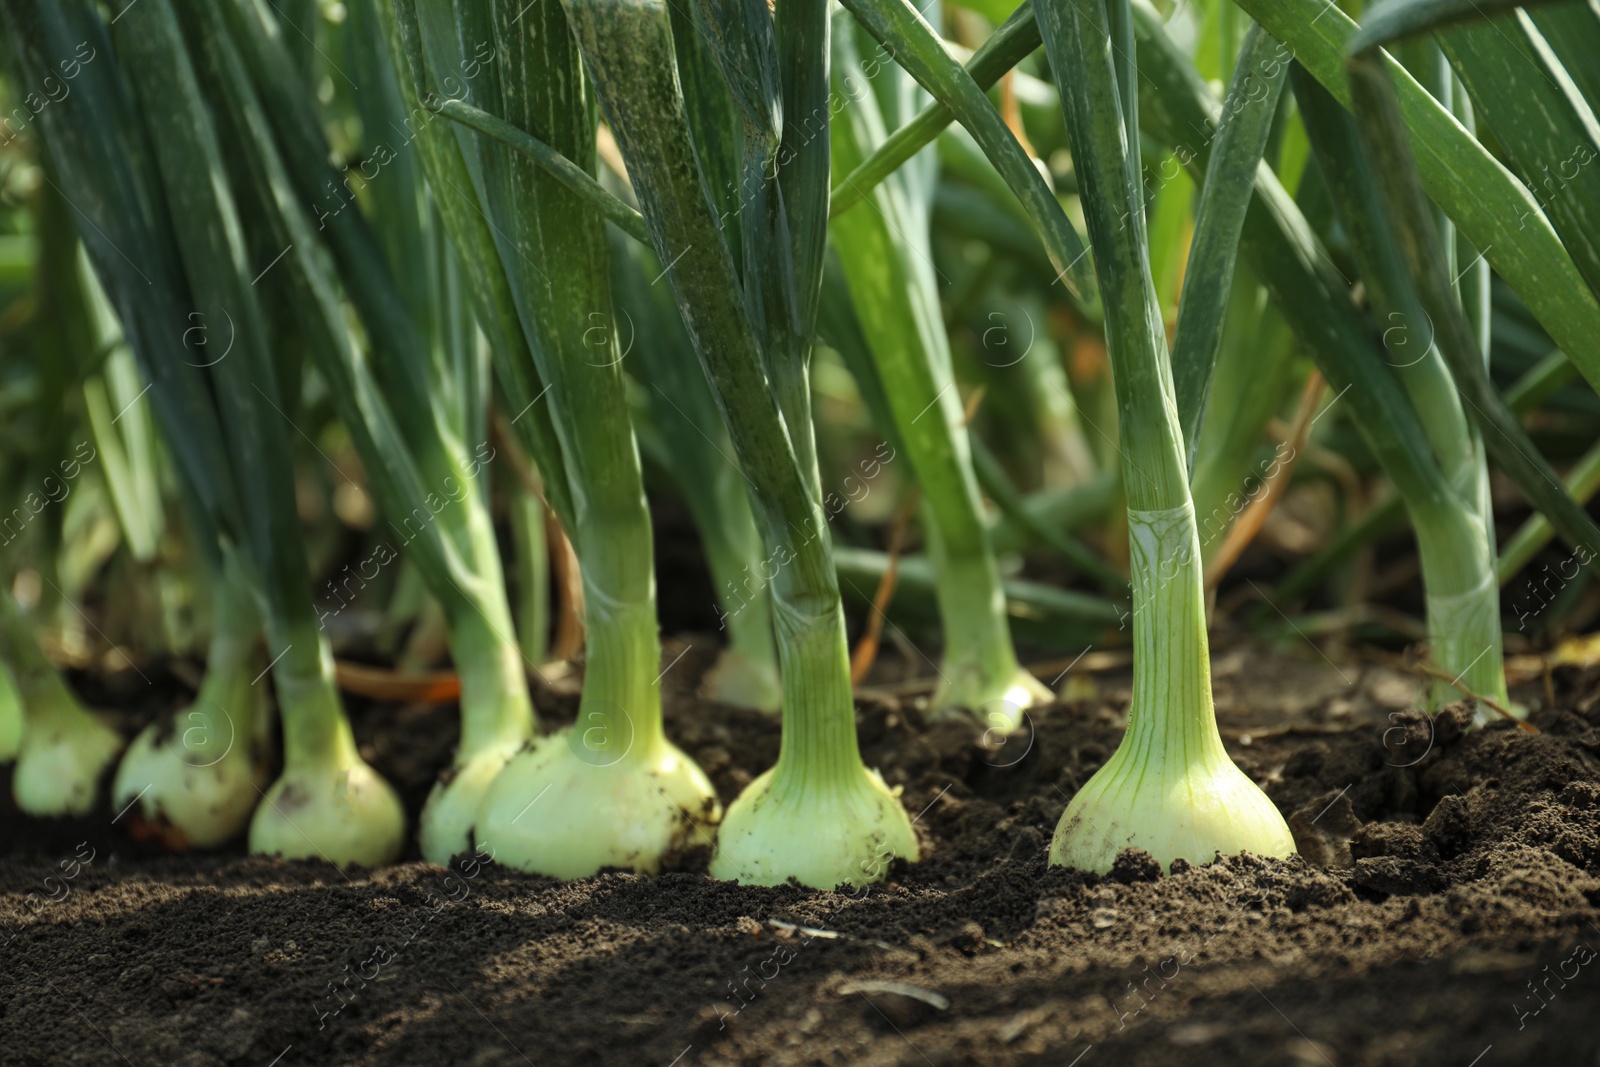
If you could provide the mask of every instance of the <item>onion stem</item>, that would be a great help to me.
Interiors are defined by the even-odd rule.
[[[541,498],[531,493],[515,494],[509,508],[516,566],[516,625],[522,656],[528,663],[541,664],[547,661],[550,645],[550,549],[545,530],[545,506]]]
[[[213,576],[212,631],[201,688],[190,706],[146,728],[130,746],[120,765],[112,790],[112,806],[120,812],[137,802],[145,822],[173,848],[212,847],[229,840],[246,826],[266,783],[266,761],[262,736],[266,722],[266,687],[258,683],[264,665],[258,662],[260,629],[254,604],[238,575],[219,568]]]
[[[12,783],[13,797],[22,812],[42,816],[88,815],[94,808],[100,776],[122,748],[121,736],[84,708],[41,649],[32,630],[9,591],[0,591],[0,658],[9,668],[24,715],[21,741]]]

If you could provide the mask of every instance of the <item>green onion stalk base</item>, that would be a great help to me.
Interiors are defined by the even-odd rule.
[[[782,694],[773,630],[770,594],[767,581],[761,576],[761,542],[750,515],[742,484],[719,496],[730,497],[701,522],[705,551],[722,606],[721,623],[727,634],[728,645],[704,680],[705,696],[720,703],[774,713],[781,707]]]
[[[11,789],[18,808],[27,814],[48,817],[89,815],[95,805],[101,776],[123,748],[123,740],[118,733],[84,708],[46,657],[27,622],[22,617],[9,593],[0,592],[0,645],[11,672],[24,717]]]
[[[438,779],[420,815],[418,836],[423,859],[447,867],[454,856],[472,849],[472,828],[485,795],[501,771],[527,745],[533,734],[534,716],[520,651],[510,620],[509,607],[501,605],[499,624],[493,624],[475,607],[467,606],[468,617],[452,622],[449,642],[461,682],[461,740],[451,767]]]
[[[567,879],[591,876],[610,866],[654,874],[666,854],[693,842],[695,827],[715,823],[722,813],[708,779],[693,761],[664,739],[647,749],[608,765],[606,753],[585,743],[585,731],[576,725],[540,741],[513,759],[493,782],[479,810],[476,831],[478,847],[494,856],[496,861],[519,870]]]
[[[766,712],[777,712],[781,704],[781,683],[777,668],[770,658],[759,654],[755,655],[736,647],[730,647],[722,652],[706,679],[707,696],[720,703]]]
[[[1211,690],[1199,545],[1192,504],[1186,502],[1175,509],[1128,512],[1134,599],[1134,684],[1127,731],[1115,754],[1072,798],[1058,825],[1050,849],[1050,864],[1105,873],[1123,848],[1145,849],[1166,869],[1179,857],[1195,863],[1210,862],[1217,854],[1248,853],[1285,858],[1296,850],[1285,820],[1261,789],[1231,762],[1216,727]]]
[[[27,715],[13,777],[13,795],[19,809],[27,814],[46,817],[87,815],[94,809],[100,778],[122,749],[123,737],[84,708],[58,678],[53,686],[38,687],[23,685],[23,698]]]
[[[137,801],[143,818],[173,832],[163,835],[169,843],[204,849],[222,844],[244,830],[268,780],[262,729],[267,716],[265,684],[257,682],[253,609],[246,603],[244,611],[230,617],[219,610],[214,622],[204,682],[192,705],[146,728],[135,739],[122,759],[112,789],[112,807],[120,811]],[[238,603],[218,591],[218,607],[238,610]]]
[[[1526,716],[1526,708],[1510,708],[1503,668],[1502,634],[1499,610],[1499,589],[1491,571],[1478,589],[1450,596],[1430,596],[1426,598],[1428,627],[1433,657],[1472,692],[1495,700],[1521,717]],[[1436,708],[1460,698],[1460,691],[1444,680],[1434,680],[1430,705]],[[1476,711],[1475,723],[1483,726],[1491,714],[1481,706]]]
[[[1004,593],[994,558],[986,552],[958,558],[943,550],[933,524],[929,523],[938,578],[936,587],[945,642],[938,686],[933,697],[931,718],[973,716],[987,731],[1003,736],[1017,729],[1027,709],[1053,700],[1050,690],[1017,663],[1005,611]]]
[[[405,835],[405,813],[393,788],[360,757],[334,685],[331,653],[312,624],[286,643],[269,631],[269,648],[287,646],[274,670],[284,735],[284,770],[257,807],[250,826],[250,852],[287,858],[321,858],[338,865],[357,864],[376,866],[392,862],[399,855]]]
[[[1519,715],[1527,714],[1524,708],[1510,706],[1504,672],[1500,598],[1490,537],[1483,522],[1471,507],[1443,506],[1435,508],[1419,507],[1411,511],[1421,559],[1431,661],[1445,677],[1431,680],[1423,697],[1430,711],[1462,698],[1461,691],[1449,679]],[[1492,714],[1480,704],[1475,711],[1475,723],[1482,726]]]
[[[423,858],[429,862],[448,867],[453,857],[470,850],[473,828],[483,801],[495,781],[528,742],[484,748],[464,758],[460,756],[433,786],[419,819],[418,840]]]
[[[1431,657],[1437,667],[1473,693],[1495,701],[1518,718],[1526,717],[1527,708],[1510,703],[1504,674],[1499,586],[1491,563],[1485,557],[1482,579],[1476,586],[1460,593],[1442,594],[1429,593],[1426,597],[1427,620]],[[1431,680],[1427,695],[1428,706],[1432,711],[1461,698],[1462,694],[1456,685],[1443,679]],[[1500,718],[1476,701],[1474,724],[1480,726]]]
[[[713,877],[754,885],[781,885],[792,879],[811,888],[832,889],[843,884],[859,887],[882,880],[895,857],[914,862],[919,858],[918,843],[902,805],[876,772],[860,766],[828,783],[795,782],[775,767],[756,779],[730,807],[717,836],[717,849],[709,870]]]
[[[823,617],[806,616],[774,597],[785,691],[781,755],[776,765],[749,785],[730,807],[720,829],[710,869],[711,876],[749,884],[780,885],[792,879],[812,888],[832,889],[841,884],[861,886],[883,880],[894,858],[919,859],[918,841],[903,807],[878,774],[862,764],[856,737],[842,612],[837,599]]]
[[[703,827],[720,819],[722,809],[704,772],[663,736],[658,674],[660,657],[653,597],[629,604],[612,599],[585,580],[587,651],[583,692],[576,724],[527,747],[509,762],[486,792],[475,819],[477,845],[500,863],[523,871],[563,878],[586,877],[612,866],[653,874],[664,855],[711,833]]]

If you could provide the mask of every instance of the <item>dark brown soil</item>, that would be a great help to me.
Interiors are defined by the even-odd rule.
[[[103,815],[71,825],[42,825],[3,811],[0,918],[0,1061],[5,1064],[260,1065],[337,1064],[1051,1064],[1565,1065],[1599,1063],[1600,878],[1600,672],[1566,669],[1519,692],[1541,734],[1500,725],[1465,733],[1453,711],[1434,722],[1403,710],[1413,686],[1397,672],[1238,648],[1217,654],[1219,714],[1233,754],[1293,820],[1304,855],[1288,862],[1238,856],[1158,877],[1132,853],[1111,879],[1046,868],[1048,838],[1069,796],[1116,746],[1127,681],[1113,669],[1074,684],[1093,693],[1034,715],[1032,733],[987,753],[959,726],[923,723],[914,703],[880,693],[862,701],[861,733],[868,758],[899,786],[923,836],[926,860],[861,893],[744,887],[708,880],[704,846],[678,857],[656,879],[616,873],[565,884],[471,863],[451,874],[413,860],[378,872],[222,855],[151,857]],[[726,800],[776,756],[775,723],[693,698],[711,643],[698,641],[670,672],[669,731],[712,775]],[[354,712],[370,758],[418,805],[452,741],[451,711],[360,707]],[[572,714],[569,683],[540,691],[552,722]]]

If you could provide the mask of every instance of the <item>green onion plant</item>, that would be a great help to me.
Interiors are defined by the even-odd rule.
[[[1221,851],[1287,857],[1295,845],[1284,819],[1256,784],[1233,764],[1221,742],[1213,711],[1198,529],[1189,487],[1187,453],[1180,415],[1202,400],[1191,390],[1175,402],[1172,368],[1214,361],[1219,330],[1183,330],[1178,335],[1199,338],[1169,358],[1146,243],[1132,48],[1132,15],[1126,0],[1073,0],[1037,10],[1045,47],[1056,70],[1105,309],[1107,340],[1121,414],[1120,447],[1127,504],[1133,601],[1134,686],[1127,733],[1111,759],[1074,795],[1057,828],[1049,853],[1052,863],[1105,872],[1125,846],[1143,848],[1165,867],[1178,858],[1205,862]],[[1236,187],[1247,188],[1264,144],[1259,122],[1237,117],[1209,172],[1191,257],[1205,254],[1210,227],[1221,228],[1214,245],[1226,249],[1234,244],[1243,213]],[[1221,317],[1229,286],[1207,277],[1216,294],[1179,312]],[[1276,89],[1240,103],[1238,116],[1275,106]],[[1231,274],[1231,255],[1223,254],[1215,270]],[[1260,46],[1259,34],[1243,44],[1247,56]]]
[[[818,484],[809,407],[801,392],[821,271],[821,238],[826,217],[827,171],[815,158],[827,148],[818,128],[827,121],[826,6],[813,0],[786,0],[776,10],[720,4],[697,10],[691,32],[738,26],[745,49],[716,59],[735,68],[719,72],[744,122],[746,158],[740,172],[738,260],[700,163],[717,148],[696,142],[688,119],[673,45],[681,30],[657,0],[573,0],[565,5],[602,109],[619,145],[657,256],[662,262],[751,490],[768,569],[783,692],[782,745],[777,764],[750,784],[730,807],[717,836],[712,875],[760,884],[859,885],[883,879],[893,858],[916,859],[919,848],[908,817],[880,777],[862,764],[855,728],[843,615]],[[782,138],[767,124],[786,107],[810,125],[785,124]],[[808,139],[784,152],[784,138]]]
[[[635,437],[629,418],[602,216],[550,171],[496,140],[440,125],[424,152],[424,165],[459,253],[489,275],[480,288],[494,299],[478,309],[480,320],[500,323],[489,337],[500,381],[518,422],[530,407],[547,413],[555,441],[533,432],[526,440],[556,507],[573,540],[583,579],[587,649],[577,724],[517,755],[493,783],[478,808],[475,833],[504,863],[566,878],[617,866],[649,871],[722,814],[709,782],[697,766],[664,737],[652,537]],[[557,4],[395,3],[389,41],[409,99],[426,100],[476,61],[470,93],[491,116],[520,129],[536,131],[592,184],[596,131],[593,104],[565,16]]]
[[[1213,701],[1208,622],[1261,639],[1379,633],[1428,642],[1427,710],[1458,698],[1515,719],[1504,654],[1589,623],[1600,531],[1583,506],[1596,491],[1600,310],[1600,8],[1507,0],[1377,0],[1357,20],[1324,0],[1200,0],[1188,11],[1139,0],[1052,0],[959,14],[904,0],[384,0],[138,0],[115,13],[96,0],[0,0],[7,90],[65,77],[73,88],[0,139],[0,193],[26,189],[23,208],[0,201],[0,497],[22,503],[0,513],[0,753],[24,813],[82,817],[102,796],[170,847],[216,847],[247,829],[252,852],[346,864],[392,862],[406,845],[401,800],[359,751],[337,689],[460,701],[460,737],[421,808],[417,845],[433,864],[478,848],[511,868],[562,879],[673,867],[705,845],[713,878],[824,889],[875,884],[923,849],[898,792],[864,761],[854,700],[900,696],[913,708],[898,723],[976,716],[994,738],[1053,708],[1018,649],[1062,656],[1065,678],[1091,647],[1132,646],[1132,693],[1121,743],[1067,799],[1049,862],[1104,873],[1131,847],[1166,867],[1238,852],[1282,860],[1296,851],[1286,819],[1224,746]],[[726,646],[702,687],[713,715],[781,714],[778,756],[724,811],[708,776],[666,734],[668,674],[658,630],[705,614],[657,594],[657,549],[646,485],[693,517]],[[56,662],[102,666],[190,654],[205,635],[205,677],[129,745],[76,697]],[[843,592],[868,615],[858,670],[888,623],[895,644],[941,636],[934,677],[854,686]],[[1410,528],[1426,625],[1365,582],[1375,541]],[[1557,536],[1573,551],[1506,602],[1499,590]],[[340,571],[340,610],[316,611],[311,588],[360,544],[365,571]],[[576,696],[576,721],[540,737],[537,695]],[[1507,486],[1535,512],[1501,549],[1495,520],[1521,519]],[[870,503],[856,477],[897,462]],[[273,696],[281,725],[282,771],[271,781]],[[369,585],[374,608],[342,614],[344,594]],[[552,578],[562,580],[560,634],[551,639]]]
[[[251,851],[371,864],[391,861],[400,851],[405,819],[395,792],[360,756],[335,688],[330,647],[318,628],[296,510],[280,364],[271,353],[234,193],[229,185],[217,134],[170,0],[137,5],[109,29],[88,3],[41,4],[8,0],[3,11],[25,69],[36,74],[51,57],[87,40],[107,61],[83,66],[75,94],[40,117],[43,136],[73,202],[90,207],[84,243],[151,387],[150,394],[173,454],[259,605],[283,724],[285,770],[265,793],[250,822]],[[217,330],[232,322],[236,344],[225,357],[197,360],[183,337],[192,313]],[[146,126],[139,116],[154,109],[173,118]]]
[[[123,748],[121,735],[83,706],[45,654],[10,591],[0,592],[0,655],[9,676],[5,687],[8,707],[21,710],[20,731],[14,718],[6,732],[14,738],[20,732],[20,741],[11,741],[16,758],[12,781],[13,798],[21,812],[42,816],[87,815],[93,810],[99,794],[100,779]]]
[[[197,590],[211,590],[211,632],[204,679],[192,704],[177,709],[147,726],[125,750],[112,782],[111,801],[116,812],[133,814],[173,848],[217,846],[244,831],[268,781],[265,736],[268,726],[267,687],[256,684],[262,673],[258,611],[236,568],[228,572],[215,530],[189,493],[181,492],[192,532],[186,541],[199,559],[190,568]],[[84,330],[82,338],[67,342],[81,368],[83,405],[95,461],[104,479],[121,538],[136,569],[153,577],[158,593],[155,604],[130,584],[111,587],[143,608],[159,610],[164,623],[153,644],[178,637],[171,610],[182,578],[161,560],[166,524],[162,451],[148,406],[137,403],[146,387],[104,294],[80,251],[80,242],[67,214],[71,208],[52,185],[43,214],[53,235],[38,270],[52,313]],[[194,363],[208,362],[204,343],[189,345]]]
[[[1320,167],[1354,251],[1378,321],[1384,325],[1385,358],[1411,400],[1449,491],[1436,505],[1407,501],[1422,557],[1431,653],[1435,664],[1474,691],[1503,705],[1508,703],[1503,667],[1498,586],[1493,576],[1494,556],[1486,458],[1481,439],[1469,422],[1424,310],[1416,299],[1407,269],[1378,197],[1378,185],[1359,142],[1355,121],[1313,79],[1297,70],[1295,92]],[[1457,698],[1454,687],[1436,683],[1429,702],[1436,707]]]
[[[938,587],[944,643],[934,707],[965,708],[1002,735],[1016,729],[1026,708],[1049,700],[1049,691],[1019,665],[1012,643],[1000,581],[968,445],[965,414],[955,383],[947,334],[940,311],[928,232],[933,159],[916,157],[874,190],[863,204],[832,219],[830,231],[897,432],[917,478],[931,552],[940,576]],[[879,109],[879,93],[890,105],[911,104],[919,99],[909,78],[890,69],[880,73],[884,86],[865,79],[853,21],[840,15],[833,29],[833,92],[844,104],[830,124],[833,176],[840,182],[886,138],[885,116]]]
[[[316,133],[315,112],[271,24],[258,8],[238,4],[240,29],[232,31],[209,5],[193,5],[212,87],[225,106],[231,167],[252,208],[247,215],[257,247],[287,249],[286,260],[262,281],[286,304],[307,310],[300,322],[308,355],[323,374],[373,487],[393,545],[406,550],[443,615],[447,638],[461,685],[461,737],[453,761],[433,790],[419,820],[423,857],[441,865],[470,848],[477,808],[494,777],[532,737],[534,715],[487,500],[490,465],[495,455],[487,430],[488,372],[461,289],[465,283],[443,235],[414,150],[388,145],[407,117],[376,11],[368,3],[353,4],[346,37],[352,67],[367,88],[359,110],[369,158],[387,162],[368,179],[312,166],[331,154]],[[373,352],[362,353],[345,322],[329,260],[341,262],[351,295]],[[373,204],[373,225],[345,200],[357,183]],[[324,230],[331,257],[319,258],[318,234]],[[243,35],[256,42],[247,54],[232,43]],[[270,124],[266,100],[274,113],[300,119]]]
[[[9,505],[0,517],[0,547],[6,591],[0,593],[0,670],[5,676],[0,697],[0,753],[6,761],[17,760],[12,793],[21,811],[48,816],[88,813],[97,801],[102,774],[121,748],[121,739],[77,698],[40,646],[35,630],[58,630],[64,644],[70,636],[72,594],[66,590],[66,503],[86,484],[89,465],[103,460],[93,426],[93,397],[106,388],[103,378],[94,374],[97,338],[81,279],[77,241],[69,203],[46,181],[35,199],[39,244],[29,294],[36,316],[9,342],[21,351],[7,352],[7,390],[16,400],[7,406],[2,483]],[[10,592],[25,569],[34,573],[37,592],[25,618]]]
[[[137,802],[142,818],[159,829],[170,846],[204,848],[224,844],[246,828],[268,781],[264,732],[269,723],[266,687],[258,683],[266,667],[260,656],[260,625],[256,606],[240,576],[227,573],[218,558],[209,577],[212,587],[211,629],[204,680],[192,703],[145,728],[129,746],[118,767],[111,789],[112,808],[122,813]]]
[[[1437,372],[1415,355],[1386,353],[1350,302],[1346,284],[1310,223],[1271,172],[1263,167],[1255,173],[1255,200],[1245,217],[1239,248],[1302,343],[1306,345],[1338,396],[1352,390],[1346,409],[1412,515],[1419,538],[1429,539],[1421,554],[1430,603],[1430,630],[1436,659],[1453,677],[1472,672],[1483,696],[1503,694],[1499,628],[1493,602],[1492,551],[1479,503],[1479,477],[1469,438],[1435,430],[1442,451],[1435,453],[1426,422],[1439,422],[1450,410],[1420,412],[1407,391]],[[1482,440],[1492,457],[1519,474],[1518,482],[1574,543],[1584,543],[1593,524],[1577,510],[1487,381],[1480,344],[1454,351],[1438,346],[1474,422],[1493,417],[1494,433],[1484,432]],[[1136,0],[1134,9],[1141,70],[1147,79],[1151,131],[1174,144],[1191,144],[1196,130],[1206,130],[1217,106],[1189,62],[1166,36],[1154,11]],[[1461,313],[1459,297],[1388,321],[1391,345],[1407,335],[1424,356],[1431,352],[1429,324]],[[1192,170],[1204,166],[1214,153],[1209,135],[1193,155]],[[1518,264],[1523,253],[1507,249],[1507,261]],[[1461,158],[1475,160],[1476,143]],[[1311,123],[1320,115],[1313,97]],[[1445,470],[1461,472],[1454,484]]]

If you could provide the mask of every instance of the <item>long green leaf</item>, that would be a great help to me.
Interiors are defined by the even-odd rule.
[[[570,191],[579,195],[632,238],[647,244],[650,238],[642,215],[603,187],[589,173],[543,142],[501,119],[463,101],[446,99],[430,93],[422,102],[429,109],[478,132],[497,139],[534,160]]]
[[[407,419],[432,417],[426,353],[412,323],[409,311],[380,245],[364,215],[354,207],[355,196],[351,176],[334,168],[309,87],[300,79],[284,40],[285,34],[267,0],[223,0],[218,5],[269,117],[289,174],[302,198],[313,207],[317,223],[336,259],[349,296],[370,335],[374,349],[393,356],[374,362],[374,371],[387,398]]]
[[[792,250],[796,324],[803,337],[809,337],[816,317],[827,241],[830,189],[829,139],[821,134],[831,110],[829,63],[830,5],[827,0],[774,0],[774,16],[785,121],[778,159],[778,178],[783,195]]]
[[[540,471],[545,497],[566,529],[574,529],[575,517],[561,446],[548,405],[541,402],[545,389],[528,347],[508,272],[502,265],[496,234],[481,206],[481,178],[469,164],[462,142],[468,136],[424,122],[417,141],[438,208],[466,275],[479,326],[488,340],[497,377],[509,411],[511,422]],[[458,42],[451,25],[447,34],[424,34],[416,0],[396,0],[391,4],[378,4],[379,15],[387,19],[390,48],[405,91],[415,100],[437,95],[429,87],[436,83],[461,84],[452,72],[436,79],[431,71],[441,68],[470,78],[475,73],[489,77],[481,51]],[[441,14],[448,15],[448,3],[423,3],[436,22]],[[440,45],[449,55],[428,51],[428,42]]]
[[[360,140],[353,150],[357,158],[382,169],[346,171],[347,183],[355,185],[365,203],[360,204],[386,260],[400,298],[407,309],[421,348],[434,357],[426,375],[435,407],[448,406],[461,415],[462,397],[452,395],[457,387],[445,365],[459,362],[445,344],[449,313],[440,297],[446,290],[447,260],[441,257],[437,213],[425,183],[420,153],[409,150],[411,110],[390,62],[386,35],[379,26],[378,0],[351,0],[345,5],[347,16],[337,40],[342,47],[341,68],[361,89],[351,93],[351,104],[360,124]]]
[[[1545,52],[1543,39],[1524,15],[1512,14],[1485,23],[1453,28],[1439,34],[1439,41],[1469,93],[1477,116],[1492,132],[1511,166],[1530,190],[1593,292],[1600,295],[1600,167],[1590,165],[1600,156],[1600,127],[1561,64]],[[1600,64],[1600,53],[1588,58],[1589,64]]]
[[[900,438],[921,486],[928,531],[939,573],[940,614],[945,641],[937,704],[977,709],[1014,691],[1019,673],[999,590],[1000,579],[973,470],[960,397],[955,387],[948,338],[940,311],[933,265],[926,250],[927,217],[920,194],[904,179],[880,185],[860,217],[841,219],[833,228],[833,239]],[[837,172],[848,172],[885,134],[876,95],[864,93],[829,127]],[[834,33],[835,92],[847,92],[843,79],[859,66],[855,24],[842,18]]]
[[[209,0],[183,0],[196,28],[196,58],[217,118],[219,140],[248,228],[262,230],[285,256],[255,283],[263,291],[282,288],[286,304],[297,307],[308,354],[328,381],[340,416],[362,456],[370,486],[389,521],[400,524],[433,491],[414,458],[418,451],[445,447],[430,431],[436,424],[430,419],[401,428],[347,326],[346,314],[331,266],[276,147],[266,115],[225,28],[208,18]],[[467,578],[468,568],[453,561],[453,552],[443,536],[444,524],[430,521],[417,528],[407,544],[437,597],[449,601],[453,579]]]
[[[1177,508],[1189,500],[1187,468],[1172,402],[1173,388],[1165,334],[1154,289],[1144,232],[1143,190],[1138,142],[1127,138],[1111,42],[1099,43],[1108,32],[1105,7],[1096,0],[1073,0],[1041,10],[1040,27],[1053,68],[1062,74],[1062,106],[1067,117],[1086,220],[1096,253],[1095,269],[1105,306],[1105,329],[1119,411],[1119,443],[1129,510],[1153,511]]]
[[[939,37],[907,0],[844,0],[844,6],[932,96],[950,109],[974,137],[1023,204],[1052,261],[1052,265],[1079,300],[1094,303],[1093,269],[1088,261],[1088,249],[1035,166],[969,72],[947,50]]]
[[[1387,46],[1404,38],[1436,31],[1462,23],[1485,21],[1523,7],[1530,7],[1545,3],[1565,3],[1569,0],[1385,0],[1369,9],[1363,17],[1360,29],[1350,42],[1351,51],[1364,51],[1376,47]]]
[[[1431,447],[1408,399],[1376,350],[1368,329],[1351,302],[1345,283],[1301,211],[1265,164],[1256,168],[1255,198],[1247,212],[1240,251],[1339,396],[1351,390],[1348,409],[1371,450],[1411,507],[1449,509],[1452,491],[1433,460]],[[1134,3],[1141,79],[1141,110],[1145,131],[1164,143],[1184,150],[1191,175],[1202,181],[1215,137],[1213,118],[1221,106],[1184,53],[1167,37],[1161,17],[1148,4]]]
[[[773,12],[763,0],[695,0],[695,30],[705,37],[741,121],[742,137],[738,231],[743,243],[737,255],[750,322],[760,338],[763,363],[788,425],[810,427],[811,415],[807,368],[812,324],[802,323],[791,218],[809,224],[807,266],[820,268],[820,224],[825,224],[828,108],[795,117],[811,123],[807,143],[791,138],[791,148],[784,150],[783,139],[796,131],[786,130],[784,93]],[[814,493],[821,492],[812,434],[793,434],[790,441]],[[800,186],[807,203],[801,212],[788,205],[784,172],[794,184],[797,166],[808,171]],[[806,8],[790,6],[791,18],[798,12],[797,37],[819,48],[827,43],[826,25],[817,36],[805,31]],[[788,64],[806,68],[820,62],[824,99],[827,80],[827,56],[796,52],[788,56]],[[789,78],[809,88],[816,72],[788,71]],[[811,176],[819,150],[824,174]],[[803,0],[821,12],[826,6]]]
[[[686,0],[668,5],[676,62],[697,158],[704,174],[707,190],[721,222],[737,266],[742,270],[739,253],[743,245],[739,221],[741,197],[740,184],[743,126],[732,97],[722,77],[708,38],[697,28],[694,17],[695,4]]]
[[[668,265],[665,276],[671,285],[745,472],[753,483],[759,523],[769,544],[778,544],[816,520],[815,507],[790,438],[810,431],[810,426],[786,426],[765,373],[760,341],[749,318],[733,260],[705,191],[690,140],[682,100],[670,62],[670,39],[664,8],[650,0],[569,0],[568,10],[605,113],[623,152],[659,258]],[[803,554],[778,572],[798,584],[825,591],[835,578],[823,561]]]
[[[1482,431],[1486,448],[1567,541],[1600,555],[1600,529],[1571,498],[1555,472],[1537,451],[1490,381],[1472,331],[1458,304],[1416,170],[1389,74],[1377,54],[1364,54],[1350,60],[1350,89],[1367,151],[1371,154],[1388,213],[1425,308],[1439,334],[1439,347],[1449,364],[1469,414]]]
[[[151,397],[176,462],[187,477],[204,509],[221,526],[239,537],[239,501],[209,383],[194,364],[203,362],[188,346],[194,308],[142,120],[113,60],[112,44],[103,24],[84,0],[4,0],[7,30],[31,83],[37,84],[66,57],[79,64],[72,94],[40,113],[40,125],[65,197],[83,223],[82,236],[99,279],[116,311],[151,389]]]
[[[1395,76],[1403,115],[1417,147],[1417,162],[1425,190],[1455,222],[1461,232],[1488,259],[1592,384],[1600,388],[1600,352],[1592,342],[1600,333],[1600,303],[1588,287],[1530,192],[1461,127],[1446,109],[1391,60],[1386,60]],[[1296,59],[1348,108],[1350,98],[1342,55],[1357,30],[1348,16],[1326,0],[1238,0],[1241,6],[1269,32],[1291,49]]]
[[[623,338],[610,297],[610,253],[599,214],[540,165],[493,142],[483,142],[487,196],[483,208],[498,232],[501,261],[510,276],[521,275],[513,290],[533,359],[546,386],[573,494],[576,526],[570,531],[584,571],[586,588],[628,604],[653,603],[654,566],[637,449],[628,417],[622,361]],[[498,52],[492,70],[483,72],[484,92],[498,92],[498,103],[490,109],[516,127],[537,129],[548,145],[587,170],[596,165],[594,99],[562,7],[548,2],[533,6],[496,0],[488,5]],[[483,6],[473,0],[456,6],[457,15]]]
[[[1446,476],[1466,500],[1477,489],[1478,465],[1459,395],[1417,297],[1397,236],[1385,215],[1377,179],[1361,146],[1355,119],[1302,68],[1295,70],[1295,94],[1315,154],[1355,255],[1382,334],[1386,359],[1405,388]]]
[[[1253,25],[1245,38],[1224,105],[1224,115],[1202,189],[1180,300],[1172,354],[1174,384],[1179,422],[1192,477],[1208,392],[1223,332],[1234,275],[1239,236],[1253,193],[1253,179],[1270,134],[1288,63],[1280,44]]]
[[[135,94],[148,113],[165,113],[171,120],[151,125],[154,151],[168,199],[170,215],[198,313],[210,331],[229,323],[235,339],[232,351],[207,367],[236,481],[251,478],[252,490],[240,494],[242,528],[229,531],[242,539],[274,624],[306,619],[312,615],[308,565],[294,502],[293,468],[284,405],[266,342],[266,324],[251,280],[260,270],[247,261],[242,229],[218,140],[169,0],[152,0],[130,9],[116,27],[120,62],[135,82]]]
[[[942,102],[935,101],[922,109],[913,120],[893,132],[873,153],[834,187],[830,207],[831,215],[837,216],[855,205],[887,177],[938,137],[939,133],[956,120],[955,112]],[[987,90],[1003,75],[1041,46],[1030,0],[1025,0],[973,54],[966,66],[967,73],[981,89]]]
[[[1572,3],[1539,6],[1529,12],[1529,17],[1592,110],[1600,110],[1600,63],[1594,62],[1594,57],[1600,54],[1600,0],[1578,0]]]
[[[768,358],[786,419],[792,424],[803,422],[809,427],[812,416],[809,368],[828,234],[830,183],[830,31],[830,0],[775,0],[772,4],[784,121],[777,154],[775,178],[783,215],[777,238],[768,241],[774,252],[783,251],[783,294],[789,309],[782,333],[769,348]],[[815,495],[821,495],[820,472],[810,431],[793,439]],[[741,231],[749,224],[741,219]]]

